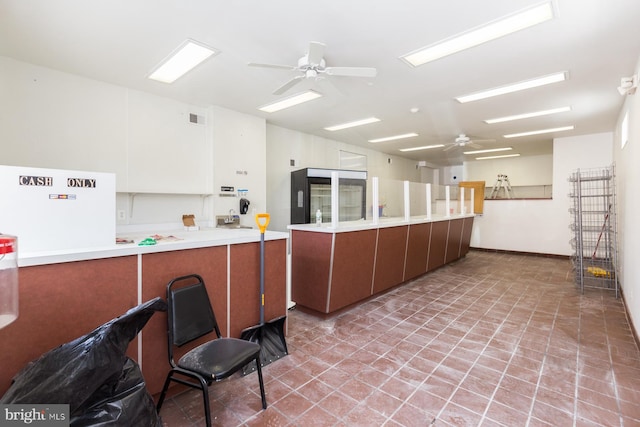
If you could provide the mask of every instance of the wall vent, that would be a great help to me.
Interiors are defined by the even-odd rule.
[[[205,124],[205,120],[204,116],[193,113],[189,113],[189,122],[193,124]]]

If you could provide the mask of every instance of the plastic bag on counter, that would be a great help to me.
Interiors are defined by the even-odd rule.
[[[12,384],[0,401],[5,404],[69,404],[71,426],[105,425],[140,426],[161,426],[161,421],[155,410],[154,402],[147,390],[138,364],[126,356],[127,347],[156,311],[166,311],[166,303],[159,297],[131,309],[121,316],[102,325],[88,334],[53,349],[26,365],[13,379]]]

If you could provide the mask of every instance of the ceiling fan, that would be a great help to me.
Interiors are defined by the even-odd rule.
[[[376,68],[360,67],[327,67],[323,57],[326,45],[318,42],[310,42],[308,52],[300,58],[296,66],[256,63],[248,63],[249,66],[281,69],[294,70],[300,73],[274,91],[273,94],[278,95],[283,94],[297,84],[305,79],[323,79],[323,75],[332,76],[359,77],[375,77],[377,73]]]
[[[492,142],[495,140],[487,139],[482,140],[478,139],[472,139],[464,134],[460,134],[455,138],[454,142],[449,143],[445,145],[443,151],[448,151],[458,147],[482,148],[482,145],[478,144],[478,142]]]

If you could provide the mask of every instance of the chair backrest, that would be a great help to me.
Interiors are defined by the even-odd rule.
[[[219,339],[220,331],[208,295],[204,282],[201,276],[193,274],[174,279],[167,284],[168,318],[168,328],[170,355],[172,345],[181,346],[214,331]]]

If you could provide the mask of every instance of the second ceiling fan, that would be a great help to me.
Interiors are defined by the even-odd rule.
[[[364,67],[327,67],[324,58],[325,44],[317,42],[310,42],[308,52],[300,58],[295,66],[273,64],[255,63],[248,63],[249,66],[281,69],[298,71],[296,72],[300,73],[275,90],[272,94],[279,95],[284,93],[300,82],[306,79],[322,79],[324,75],[331,76],[358,77],[366,77],[371,78],[376,76],[377,72],[376,68]]]
[[[454,142],[449,143],[444,146],[443,151],[448,151],[458,147],[482,148],[482,145],[478,144],[478,142],[493,142],[496,140],[490,139],[482,139],[484,140],[477,139],[473,139],[464,134],[460,134],[455,138]]]

